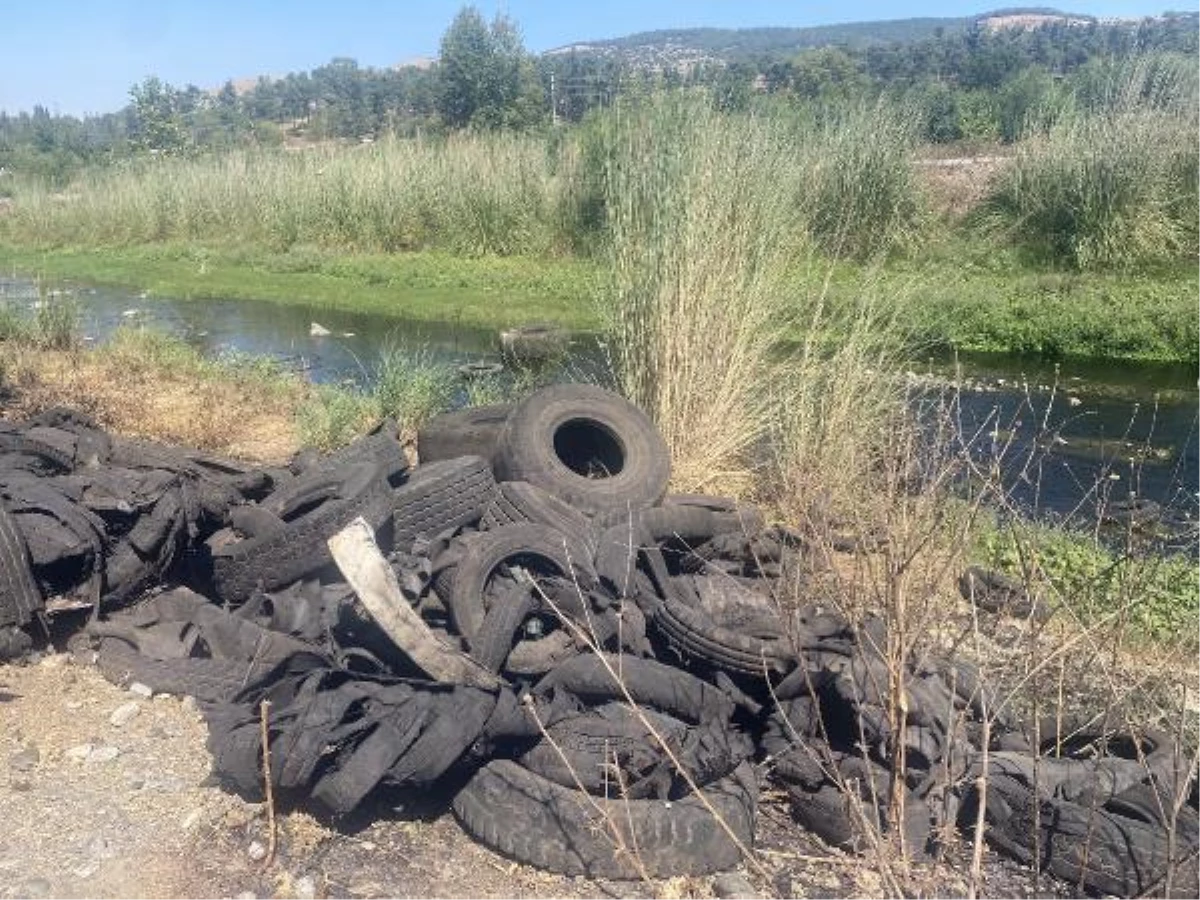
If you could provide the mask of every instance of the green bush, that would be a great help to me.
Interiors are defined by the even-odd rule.
[[[1122,81],[1102,89],[1087,81],[1089,91],[1042,133],[1033,135],[1020,146],[1014,162],[1004,170],[983,206],[984,220],[1037,253],[1082,269],[1121,268],[1196,255],[1197,249],[1197,169],[1199,165],[1195,82],[1173,69],[1163,69],[1147,63],[1122,70]]]
[[[797,196],[811,235],[830,255],[862,258],[889,251],[895,246],[911,241],[919,229],[923,211],[911,161],[921,117],[919,111],[904,104],[882,98],[876,101],[852,101],[821,109],[815,121],[802,124],[796,136],[800,157],[797,162],[804,175]]]

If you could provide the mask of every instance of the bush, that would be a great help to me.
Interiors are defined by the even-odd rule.
[[[814,123],[802,127],[798,136],[804,180],[798,195],[811,236],[828,252],[837,257],[847,256],[861,258],[883,253],[908,240],[917,232],[922,210],[911,159],[921,117],[915,108],[883,98],[876,101],[849,102],[822,109]]]
[[[985,221],[1012,234],[1019,243],[1080,269],[1134,266],[1192,255],[1197,252],[1197,171],[1200,161],[1196,140],[1197,120],[1194,83],[1157,67],[1146,64],[1124,70],[1124,80],[1098,100],[1099,89],[1089,80],[1089,93],[1042,134],[1029,138],[999,179],[983,207]]]

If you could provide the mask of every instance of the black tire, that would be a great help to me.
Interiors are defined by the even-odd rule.
[[[514,409],[501,434],[495,464],[501,480],[526,481],[560,498],[571,506],[596,518],[601,525],[612,524],[660,501],[670,477],[670,457],[665,443],[646,414],[618,395],[595,386],[569,383],[539,390]]]
[[[357,439],[348,445],[335,451],[327,456],[317,459],[312,468],[328,472],[338,470],[347,466],[363,463],[372,463],[380,468],[385,478],[394,486],[400,484],[409,467],[402,445],[397,437],[395,423],[387,419],[374,431]]]
[[[702,494],[684,494],[676,493],[666,495],[660,504],[665,508],[692,508],[706,510],[717,516],[718,533],[733,531],[751,536],[763,530],[766,524],[765,518],[760,508],[752,504],[714,495]]]
[[[514,636],[529,615],[540,605],[533,595],[531,586],[519,583],[500,597],[487,609],[478,631],[471,642],[471,656],[489,671],[499,672],[514,644]]]
[[[419,537],[432,538],[450,529],[478,522],[497,488],[489,462],[477,456],[466,456],[417,466],[411,471],[406,482],[392,492],[394,549],[408,552]]]
[[[666,776],[664,788],[670,784],[669,764],[656,740],[630,706],[614,702],[558,721],[547,728],[545,737],[522,755],[518,760],[522,767],[550,781],[568,788],[581,788],[598,796],[627,796],[633,799],[644,799],[658,787],[653,776],[660,772]],[[671,744],[677,747],[688,729],[683,722],[646,708],[645,713],[657,732]],[[614,765],[620,772],[619,779],[614,771]],[[665,789],[658,796],[666,796]]]
[[[15,521],[15,517],[8,512],[4,500],[0,497],[0,626],[23,625],[31,620],[36,610],[42,608],[42,597],[32,572],[28,550],[25,540]]]
[[[487,531],[506,525],[528,523],[547,525],[565,534],[577,537],[594,551],[596,540],[593,526],[589,518],[553,495],[526,482],[502,482],[481,520],[481,527]]]
[[[797,663],[797,654],[786,634],[766,638],[744,633],[724,625],[705,611],[695,588],[681,579],[670,579],[661,602],[657,607],[651,623],[683,660],[698,660],[720,670],[752,676],[787,674]]]
[[[435,416],[417,432],[417,454],[421,464],[467,456],[477,456],[489,461],[493,460],[501,431],[513,408],[513,404],[496,404],[468,408]]]
[[[74,463],[73,456],[54,445],[31,437],[25,428],[6,422],[0,422],[0,464],[8,454],[7,467],[26,469],[38,474],[60,474],[72,471]],[[25,458],[23,464],[17,465],[21,458]]]
[[[734,867],[741,860],[741,849],[752,845],[758,788],[751,765],[743,764],[733,774],[703,790],[707,799],[730,831],[717,822],[701,800],[693,794],[677,801],[611,799],[589,796],[551,782],[508,760],[496,760],[481,768],[456,797],[452,807],[462,826],[480,842],[517,861],[562,874],[621,879],[705,874]],[[629,850],[618,853],[614,847],[613,829]]]
[[[464,549],[458,563],[439,586],[455,627],[473,650],[478,639],[487,613],[483,598],[489,584],[502,566],[517,564],[533,570],[530,574],[556,575],[576,579],[584,592],[594,586],[596,579],[589,554],[579,541],[547,526],[528,523],[508,526],[471,535],[464,540]]]
[[[1002,775],[989,776],[986,797],[987,838],[994,847],[1022,863],[1045,869],[1059,878],[1093,892],[1122,897],[1140,896],[1160,885],[1172,864],[1182,873],[1195,872],[1194,845],[1172,841],[1163,826],[1144,821],[1140,813],[1132,818],[1102,807],[1036,796],[1033,791],[1019,780]],[[960,827],[972,829],[978,807],[978,793],[972,788],[959,810]],[[1117,805],[1119,812],[1136,812],[1130,808]],[[1035,859],[1035,847],[1041,855]]]
[[[285,488],[270,495],[260,506],[284,521],[283,529],[265,535],[228,543],[211,550],[213,588],[226,603],[246,600],[256,587],[266,590],[282,587],[320,570],[333,562],[326,541],[360,515],[376,531],[384,524],[391,509],[392,495],[381,469],[373,464],[363,462],[337,474],[320,469],[297,478]]]

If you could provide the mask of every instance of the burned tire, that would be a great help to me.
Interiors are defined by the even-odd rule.
[[[752,504],[714,495],[702,494],[677,494],[667,494],[662,500],[661,505],[662,509],[695,509],[711,512],[715,517],[716,533],[736,532],[748,535],[755,535],[764,528],[766,523],[764,515],[758,507]]]
[[[502,482],[481,520],[481,527],[487,531],[507,525],[527,523],[547,525],[565,534],[579,538],[590,547],[595,546],[592,523],[586,516],[555,496],[526,482]]]
[[[12,515],[8,512],[4,500],[0,496],[0,626],[23,625],[31,620],[35,611],[42,607],[42,598],[30,565],[30,558],[26,542]]]
[[[614,393],[591,385],[573,384],[548,387],[535,393],[514,409],[501,433],[495,464],[501,480],[530,482],[597,520],[605,525],[657,503],[664,494],[671,471],[668,448],[650,420],[642,411]]]
[[[333,562],[326,541],[360,515],[376,530],[384,524],[391,509],[391,491],[381,469],[374,464],[362,463],[337,473],[319,469],[297,478],[285,488],[270,495],[261,505],[283,521],[283,527],[271,533],[225,544],[211,550],[213,588],[226,603],[245,600],[256,587],[269,590],[287,585],[319,570]]]
[[[411,471],[407,481],[392,492],[393,518],[393,543],[397,550],[408,551],[419,537],[431,538],[449,529],[477,522],[494,494],[496,486],[490,466],[486,460],[477,456],[467,456],[418,466]]]
[[[508,760],[496,760],[481,768],[454,799],[453,810],[465,829],[487,846],[519,862],[562,874],[623,879],[703,874],[734,867],[752,844],[758,788],[751,765],[743,764],[729,776],[704,789],[705,798],[727,827],[723,827],[696,794],[672,802],[591,797],[543,778]]]
[[[712,708],[686,701],[676,706],[676,697],[656,686],[651,692],[629,690],[637,710],[622,695],[607,699],[583,713],[558,721],[547,729],[547,737],[521,756],[521,765],[565,787],[581,786],[590,792],[608,796],[621,793],[634,799],[654,795],[664,798],[684,797],[693,784],[702,787],[726,776],[755,753],[752,738],[733,725],[728,714],[707,715]],[[679,697],[696,696],[697,691],[679,690]],[[672,756],[666,754],[658,738],[667,741]],[[665,680],[678,687],[681,679],[672,676]],[[627,660],[621,662],[623,679],[627,676]],[[635,675],[628,679],[633,687],[640,678]],[[653,665],[643,674],[654,678]],[[614,765],[621,773],[620,779],[614,777]],[[562,665],[574,666],[574,660]]]
[[[722,671],[753,676],[785,674],[795,666],[797,659],[795,648],[782,629],[776,634],[758,627],[747,633],[739,628],[735,620],[723,613],[719,614],[720,597],[712,610],[706,608],[695,585],[704,585],[704,590],[713,590],[716,584],[708,579],[693,581],[672,577],[652,619],[653,625],[682,660],[698,660]]]
[[[471,535],[464,541],[464,551],[458,563],[439,586],[456,628],[473,650],[476,646],[488,612],[484,602],[484,595],[495,576],[507,567],[520,566],[533,576],[554,575],[575,579],[584,591],[593,586],[596,580],[590,557],[585,547],[575,539],[547,526],[531,524],[519,524]]]
[[[494,457],[500,434],[513,408],[513,404],[496,404],[469,408],[436,416],[417,432],[417,454],[421,464],[467,456],[478,456],[490,462]]]
[[[661,772],[670,781],[669,764],[653,735],[632,708],[625,704],[613,702],[564,719],[549,726],[545,737],[519,758],[521,766],[552,782],[570,788],[582,788],[592,794],[603,796],[623,795],[635,799],[647,798],[658,786],[655,776]],[[676,747],[683,738],[688,726],[678,720],[649,709],[642,711],[659,735]]]

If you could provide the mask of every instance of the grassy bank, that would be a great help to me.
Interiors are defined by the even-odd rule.
[[[611,280],[611,246],[632,186],[613,192],[609,134],[649,109],[648,134],[636,160],[647,171],[674,164],[663,103],[653,98],[616,107],[578,127],[549,135],[466,134],[438,140],[383,140],[369,146],[316,145],[299,152],[256,150],[193,158],[147,157],[85,172],[64,192],[23,181],[0,217],[0,270],[104,282],[169,296],[249,298],[491,327],[548,319],[581,329],[596,329],[613,311],[602,287]],[[814,281],[829,281],[828,302],[852,309],[865,281],[890,301],[895,326],[917,346],[1112,359],[1193,362],[1198,358],[1194,117],[1186,84],[1147,97],[1135,72],[1108,105],[1076,107],[1046,132],[1033,132],[1009,152],[1006,163],[954,172],[969,209],[946,215],[957,203],[930,179],[936,168],[918,166],[911,111],[898,101],[858,102],[800,113],[776,107],[746,114],[719,114],[701,100],[695,112],[716,128],[742,132],[770,148],[771,166],[758,166],[738,183],[744,194],[767,190],[789,215],[772,240],[804,248],[779,286],[801,311]],[[743,161],[724,150],[695,184],[736,178]],[[648,221],[687,215],[685,206],[656,208],[652,195],[631,213]],[[808,329],[782,304],[783,326],[803,341]],[[691,253],[717,252],[719,234]]]
[[[0,243],[0,272],[30,275],[49,280],[72,280],[126,287],[156,296],[190,299],[220,298],[245,299],[383,315],[420,322],[452,322],[481,327],[501,327],[548,319],[582,330],[594,329],[597,319],[588,295],[595,272],[593,265],[576,260],[502,257],[467,258],[432,252],[393,254],[340,254],[304,247],[281,253],[246,248],[213,250],[177,244],[140,245],[135,247],[35,249]]]
[[[453,322],[492,329],[537,321],[553,321],[578,330],[595,330],[601,323],[593,291],[605,272],[603,263],[570,258],[460,257],[431,251],[394,254],[338,254],[310,249],[275,253],[257,250],[212,250],[175,244],[101,249],[33,249],[0,243],[0,272],[128,287],[153,297],[250,299],[384,315],[417,322]],[[828,264],[830,302],[852,306],[866,282],[894,305],[893,325],[909,333],[915,347],[1082,358],[1195,363],[1200,345],[1195,308],[1200,283],[1194,266],[1162,266],[1142,273],[1058,271],[1030,266],[980,245],[960,242],[876,267],[853,263]],[[783,281],[794,297],[801,296],[813,279],[811,259],[803,271],[792,271]],[[804,329],[792,329],[793,338],[804,339]]]

